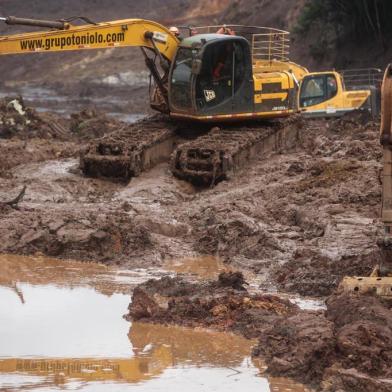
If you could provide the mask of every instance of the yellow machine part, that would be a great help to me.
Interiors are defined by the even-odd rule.
[[[347,292],[362,293],[373,293],[383,297],[387,297],[392,298],[392,277],[347,277],[343,279],[340,285],[341,289]]]
[[[300,65],[290,61],[266,60],[255,60],[253,63],[253,70],[254,74],[265,72],[281,72],[285,71],[293,74],[295,78],[298,82],[302,80],[304,76],[308,75],[309,71],[304,67]]]
[[[118,47],[129,47],[136,46],[140,47],[153,48],[152,42],[144,36],[146,32],[152,32],[154,35],[154,41],[161,54],[168,60],[172,61],[175,55],[179,42],[177,38],[165,27],[157,23],[141,19],[127,19],[115,21],[93,24],[89,24],[80,26],[68,25],[66,29],[62,30],[52,30],[45,32],[25,33],[8,36],[0,37],[0,55],[29,53],[40,52],[52,52],[82,50],[111,48]]]
[[[387,233],[391,234],[392,222],[392,131],[391,127],[392,123],[392,65],[389,65],[385,73],[383,82],[382,93],[382,111],[380,136],[383,147],[383,178],[382,185],[383,183],[382,196],[382,219]]]
[[[305,113],[317,113],[330,116],[341,114],[361,108],[367,101],[371,94],[370,90],[356,90],[346,91],[341,75],[337,72],[318,72],[316,73],[309,73],[307,76],[333,75],[335,77],[337,88],[337,94],[333,97],[318,104],[306,107],[301,107],[300,110]],[[300,95],[298,98],[298,102],[300,102]]]
[[[389,65],[385,71],[382,88],[382,117],[380,133],[380,137],[383,148],[383,174],[382,197],[382,220],[384,224],[386,236],[383,243],[390,242],[391,238],[392,216],[392,131],[391,127],[392,111],[392,65]],[[377,294],[383,297],[392,298],[392,279],[391,260],[386,259],[384,262],[385,266],[381,265],[376,266],[373,273],[370,277],[345,277],[339,286],[343,291],[350,292],[368,293],[369,292]],[[385,257],[388,258],[390,252],[386,252]]]
[[[255,88],[254,102],[255,104],[262,103],[266,100],[279,99],[284,102],[288,97],[290,89],[294,89],[294,84],[293,79],[289,73],[285,72],[273,72],[267,73],[254,74],[254,90]],[[272,85],[270,84],[279,85],[279,91],[269,92],[264,92],[263,86],[266,85]]]

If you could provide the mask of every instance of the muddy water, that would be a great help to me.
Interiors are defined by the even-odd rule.
[[[121,271],[92,263],[66,262],[39,257],[0,256],[0,391],[44,391],[77,389],[84,391],[123,391],[131,389],[138,391],[262,391],[307,391],[304,387],[288,380],[268,378],[262,374],[265,368],[262,363],[252,361],[250,357],[251,347],[255,343],[233,335],[201,330],[191,330],[178,327],[169,327],[127,322],[122,317],[127,309],[133,287],[142,281],[163,273],[149,270]]]
[[[120,97],[108,96],[100,98],[95,96],[86,98],[75,96],[64,95],[60,94],[53,89],[29,86],[15,87],[8,91],[6,90],[0,93],[0,98],[17,94],[23,96],[25,103],[29,106],[34,108],[40,112],[45,112],[49,111],[63,115],[68,115],[72,113],[79,112],[81,108],[94,106],[98,109],[119,120],[130,123],[134,123],[144,117],[144,113],[129,114],[129,109],[125,106],[127,101]]]

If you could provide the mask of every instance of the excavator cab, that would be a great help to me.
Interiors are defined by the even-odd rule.
[[[372,103],[370,89],[347,90],[343,79],[340,73],[336,72],[320,72],[316,73],[311,73],[305,76],[302,81],[300,86],[298,100],[300,109],[304,116],[312,118],[319,117],[338,117],[355,110],[360,110],[367,111],[376,116],[378,112]]]
[[[181,43],[171,67],[169,82],[169,96],[170,112],[172,116],[202,118],[219,115],[233,115],[253,111],[253,100],[254,92],[251,54],[249,43],[245,38],[237,36],[228,36],[220,34],[201,34],[184,39]]]

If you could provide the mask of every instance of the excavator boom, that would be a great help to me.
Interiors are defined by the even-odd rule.
[[[155,50],[157,48],[162,56],[171,63],[175,55],[179,41],[168,29],[158,23],[141,19],[128,19],[99,23],[90,23],[79,26],[73,25],[65,21],[45,21],[11,17],[1,19],[8,24],[13,24],[44,27],[55,29],[49,31],[24,33],[0,37],[0,55],[39,52],[52,52],[111,48],[116,47],[143,47]]]

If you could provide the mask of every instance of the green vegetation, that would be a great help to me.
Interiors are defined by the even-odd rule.
[[[392,0],[308,0],[299,18],[296,31],[303,34],[313,31],[314,25],[321,38],[327,36],[332,37],[337,42],[348,39],[358,41],[376,40],[381,45],[385,48],[387,41],[392,35]]]

